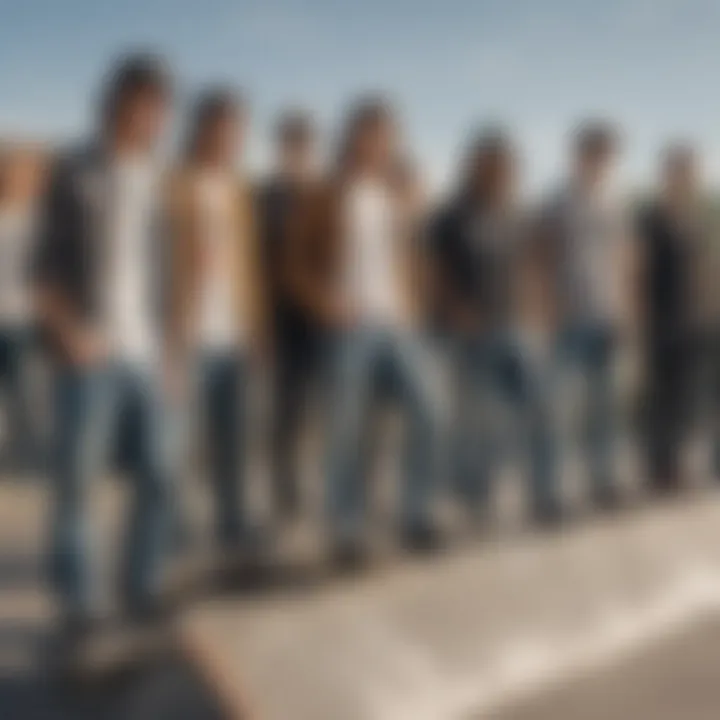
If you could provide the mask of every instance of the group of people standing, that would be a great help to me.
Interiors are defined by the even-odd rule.
[[[687,369],[685,260],[696,228],[697,171],[691,150],[677,147],[668,153],[662,198],[631,224],[609,183],[620,145],[613,127],[603,122],[586,123],[574,135],[570,178],[536,213],[524,209],[519,190],[518,149],[503,128],[485,127],[470,141],[457,186],[439,209],[430,208],[417,170],[403,151],[399,121],[383,99],[363,98],[352,107],[328,172],[317,172],[318,131],[308,113],[285,112],[277,126],[277,173],[258,191],[239,169],[250,115],[243,99],[226,87],[205,91],[193,110],[179,160],[172,169],[162,170],[155,153],[164,138],[173,96],[166,70],[154,56],[132,56],[113,68],[101,99],[96,137],[78,149],[57,155],[47,180],[30,264],[38,329],[53,363],[53,437],[48,467],[52,500],[51,577],[68,627],[85,629],[94,617],[97,589],[90,555],[88,490],[114,449],[121,428],[129,451],[122,461],[134,487],[121,568],[121,599],[127,611],[145,618],[164,612],[163,573],[179,520],[178,479],[188,465],[188,397],[201,418],[205,466],[214,502],[216,542],[225,553],[250,552],[262,543],[246,503],[248,400],[262,369],[272,368],[274,406],[270,447],[274,507],[281,521],[294,519],[302,510],[297,451],[309,393],[321,392],[326,450],[321,469],[332,558],[343,566],[357,566],[367,558],[367,455],[373,404],[379,396],[397,400],[407,422],[397,517],[400,541],[410,551],[430,551],[442,545],[443,533],[436,516],[439,495],[448,491],[477,519],[487,514],[499,441],[493,434],[492,394],[514,411],[528,469],[530,514],[538,524],[555,526],[568,516],[559,489],[561,446],[557,430],[559,383],[568,367],[581,376],[587,389],[588,431],[587,457],[592,500],[602,509],[615,509],[623,501],[615,478],[613,362],[625,335],[637,337],[643,286],[649,288],[648,339],[653,403],[650,466],[657,489],[677,486],[682,406]],[[0,329],[2,377],[23,340]],[[448,373],[439,377],[438,356]]]

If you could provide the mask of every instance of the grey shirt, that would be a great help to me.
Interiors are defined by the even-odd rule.
[[[546,210],[546,226],[551,228],[552,240],[557,250],[559,286],[561,313],[567,323],[616,323],[621,311],[621,276],[623,269],[620,265],[622,245],[627,236],[627,225],[622,206],[614,198],[582,194],[574,184],[568,184],[551,201]]]

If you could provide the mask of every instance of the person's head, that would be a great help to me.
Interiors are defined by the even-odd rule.
[[[220,88],[207,91],[198,99],[192,117],[187,146],[187,155],[190,162],[204,165],[219,166],[232,166],[242,149],[246,117],[245,105],[242,99],[231,90]]]
[[[101,116],[104,138],[113,145],[137,152],[150,152],[161,137],[169,109],[171,94],[170,80],[164,64],[157,56],[150,54],[138,54],[124,57],[114,65],[109,74],[102,99]]]
[[[489,127],[480,130],[472,140],[464,162],[463,175],[461,182],[461,194],[467,202],[489,205],[499,205],[511,200],[516,190],[516,170],[517,158],[514,143],[506,131],[498,127]]]
[[[396,140],[397,130],[396,123],[392,110],[386,101],[380,98],[362,98],[350,110],[346,124],[340,153],[339,164],[343,173],[361,172],[386,177],[391,173],[393,160],[396,156]]]
[[[682,143],[676,143],[667,147],[662,153],[661,168],[661,179],[663,194],[672,202],[685,203],[692,200],[697,195],[700,181],[697,155],[695,151],[690,145]]]
[[[316,129],[312,119],[309,115],[301,111],[294,110],[284,112],[277,121],[276,132],[277,161],[279,170],[282,174],[294,177],[306,176],[313,166],[315,158]]]
[[[575,179],[581,186],[591,190],[603,185],[608,179],[619,151],[619,137],[617,131],[610,123],[602,121],[592,121],[582,124],[576,131],[573,140],[573,160]]]

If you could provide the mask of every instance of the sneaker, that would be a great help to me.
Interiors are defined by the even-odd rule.
[[[361,539],[353,538],[335,539],[331,552],[331,566],[342,573],[349,572],[357,572],[362,570],[368,565],[369,559],[369,554],[367,546]]]
[[[401,535],[401,541],[404,548],[409,552],[415,554],[428,554],[436,552],[442,548],[443,544],[443,537],[441,531],[435,523],[425,521],[406,525],[402,530]]]

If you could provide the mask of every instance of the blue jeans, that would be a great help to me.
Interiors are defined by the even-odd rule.
[[[557,465],[553,415],[548,396],[543,364],[536,358],[532,358],[519,340],[509,333],[496,333],[460,344],[457,378],[460,383],[455,424],[455,483],[460,497],[474,509],[485,509],[491,492],[493,469],[499,448],[506,444],[493,433],[495,423],[492,417],[492,399],[499,399],[513,410],[515,425],[519,419],[522,432],[512,434],[526,441],[530,457],[529,496],[532,507],[537,511],[549,510],[557,506]]]
[[[31,327],[0,327],[0,382],[5,403],[8,432],[9,436],[8,443],[3,449],[2,458],[3,464],[13,471],[26,470],[33,466],[42,465],[42,454],[39,439],[38,423],[31,406],[30,388],[31,382],[28,376],[29,365],[33,351],[33,331]]]
[[[586,453],[593,493],[600,496],[614,488],[614,452],[617,418],[614,398],[613,379],[615,352],[615,338],[611,326],[600,323],[588,323],[570,326],[562,331],[559,337],[557,366],[559,389],[572,371],[579,371],[583,382],[587,413],[586,428]]]
[[[245,467],[244,436],[244,415],[246,387],[246,370],[243,358],[235,352],[209,353],[200,357],[199,368],[199,401],[205,432],[205,445],[208,469],[214,496],[217,540],[223,545],[230,546],[240,544],[245,528],[244,515],[243,479]]]
[[[55,447],[52,470],[54,494],[50,567],[52,581],[67,611],[90,612],[96,599],[91,567],[92,540],[89,536],[87,498],[90,483],[98,479],[111,452],[120,419],[127,411],[133,416],[136,434],[133,440],[134,458],[129,458],[128,469],[134,485],[134,497],[125,531],[121,586],[124,598],[128,603],[142,602],[155,596],[160,590],[163,561],[167,547],[167,535],[170,501],[170,477],[165,431],[165,414],[159,379],[149,367],[131,363],[113,363],[93,368],[59,370],[54,393],[55,425]]]
[[[373,395],[379,386],[397,393],[407,413],[409,422],[405,456],[404,479],[401,495],[401,520],[404,527],[413,527],[430,521],[434,496],[440,470],[440,431],[438,427],[438,410],[431,379],[426,372],[427,350],[419,339],[411,334],[371,328],[361,328],[344,334],[337,338],[331,351],[332,371],[330,445],[327,499],[331,531],[336,538],[355,537],[362,532],[366,507],[366,498],[362,451]]]

